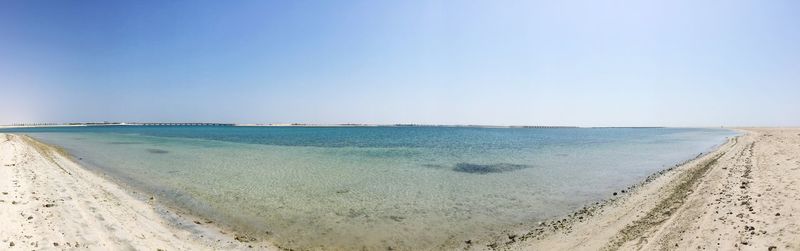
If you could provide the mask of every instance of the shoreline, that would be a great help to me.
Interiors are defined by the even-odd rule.
[[[88,172],[101,178],[110,183],[121,188],[130,196],[135,198],[140,202],[147,203],[166,221],[168,225],[178,231],[185,230],[186,226],[190,226],[194,223],[200,222],[222,234],[230,234],[234,240],[244,243],[255,242],[255,238],[237,234],[234,227],[206,220],[199,216],[179,207],[158,202],[154,195],[150,195],[150,202],[147,198],[149,193],[140,190],[114,177],[100,172],[92,168],[88,168],[73,158],[73,156],[56,146],[53,146],[25,136],[19,136],[52,149],[69,161]],[[595,203],[591,203],[578,210],[572,211],[565,217],[556,217],[544,221],[544,225],[547,229],[542,231],[538,231],[534,236],[529,233],[521,234],[511,234],[507,236],[520,236],[512,239],[512,242],[505,242],[499,245],[497,241],[484,240],[488,249],[502,249],[510,244],[538,236],[545,235],[557,232],[561,229],[570,227],[567,222],[582,216],[590,217],[593,212],[600,210],[622,198],[615,196]],[[632,185],[626,190],[648,183],[653,176],[659,177],[673,169],[719,150],[722,144],[705,153],[648,176],[646,180]],[[496,236],[496,233],[475,234],[475,242],[469,243],[464,249],[479,247],[478,242],[488,236]],[[281,249],[273,243],[262,241],[261,247],[270,247],[274,249]],[[266,236],[255,236],[262,239]],[[530,223],[523,223],[530,227]]]
[[[579,208],[561,216],[543,220],[533,223],[524,223],[523,227],[514,228],[488,239],[467,240],[460,248],[466,250],[481,250],[485,249],[496,250],[528,250],[535,246],[534,250],[552,250],[550,246],[540,247],[535,245],[540,241],[562,234],[569,233],[576,225],[588,222],[595,221],[607,211],[621,210],[625,203],[633,197],[651,196],[652,191],[642,191],[655,188],[663,188],[665,184],[676,180],[681,173],[675,173],[687,171],[677,169],[687,169],[697,165],[702,165],[710,159],[716,158],[742,135],[738,135],[727,139],[724,143],[714,146],[710,150],[661,170],[647,176],[642,180],[614,193],[608,198],[588,203]],[[742,130],[735,130],[744,134],[750,133]],[[601,250],[589,248],[585,250]]]
[[[269,242],[239,235],[222,226],[182,212],[160,203],[153,197],[149,200],[142,194],[88,169],[71,160],[69,155],[56,147],[45,144],[23,135],[0,133],[0,176],[6,179],[0,179],[0,226],[0,246],[11,248],[43,248],[136,249],[169,250],[280,250]]]
[[[745,134],[730,139],[717,150],[666,171],[620,197],[589,211],[574,213],[555,222],[564,226],[534,234],[509,236],[506,242],[488,249],[513,250],[662,250],[685,249],[721,249],[796,250],[800,241],[800,205],[800,191],[793,188],[800,179],[800,128],[742,128],[737,130]],[[525,229],[529,234],[537,229]],[[545,223],[542,228],[552,226]]]
[[[655,230],[660,230],[666,222],[670,222],[678,215],[675,211],[685,210],[688,201],[693,200],[695,188],[709,182],[705,178],[720,167],[730,154],[736,154],[748,139],[753,145],[757,140],[751,138],[764,134],[754,130],[792,130],[788,129],[739,129],[744,134],[732,138],[715,149],[679,164],[650,175],[642,181],[632,185],[613,197],[586,206],[570,213],[566,216],[544,221],[531,228],[531,223],[523,223],[518,227],[499,233],[476,235],[489,237],[466,240],[453,249],[476,250],[496,249],[503,250],[534,250],[557,249],[602,250],[656,248],[648,241]],[[135,214],[159,215],[159,219],[150,219],[149,224],[157,224],[172,236],[177,237],[170,249],[245,249],[254,248],[263,250],[280,249],[275,245],[263,240],[258,241],[242,236],[215,222],[208,222],[177,209],[149,201],[132,188],[80,165],[55,147],[39,143],[49,148],[50,156],[38,149],[39,157],[29,149],[22,154],[35,161],[44,162],[45,166],[33,166],[37,169],[56,166],[61,168],[61,178],[71,178],[73,172],[92,182],[85,185],[110,190],[120,203],[107,209],[112,210],[132,205],[141,211]],[[24,142],[26,137],[0,133],[0,150],[0,162],[6,167],[9,159],[5,144],[11,141],[16,151],[22,141],[30,149],[37,143]],[[157,247],[150,242],[130,242],[135,247]],[[3,232],[3,246],[10,240]],[[0,215],[7,215],[6,208],[2,208]],[[52,175],[54,170],[50,170],[46,175]],[[7,189],[0,182],[0,189]],[[735,245],[746,245],[740,241]]]

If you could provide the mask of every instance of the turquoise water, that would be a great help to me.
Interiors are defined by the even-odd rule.
[[[669,128],[476,128],[454,127],[170,127],[110,126],[101,127],[41,128],[0,130],[25,133],[42,141],[63,147],[97,171],[108,174],[156,196],[162,201],[246,232],[267,238],[284,247],[299,249],[439,249],[516,226],[563,215],[588,203],[610,197],[612,193],[642,180],[648,175],[710,150],[736,134],[730,130]]]

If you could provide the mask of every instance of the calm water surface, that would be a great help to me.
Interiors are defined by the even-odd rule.
[[[20,132],[66,149],[97,171],[108,174],[156,196],[170,204],[244,231],[264,236],[282,246],[299,249],[385,249],[389,247],[404,249],[438,249],[489,233],[498,232],[511,226],[561,216],[588,203],[609,197],[611,193],[640,181],[648,175],[712,149],[737,133],[721,129],[647,128],[569,128],[547,129],[523,128],[377,127],[180,127],[109,126],[92,127],[8,129],[0,131]]]

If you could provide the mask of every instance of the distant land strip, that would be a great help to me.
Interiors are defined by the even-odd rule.
[[[0,126],[5,127],[50,127],[73,126],[229,126],[252,127],[352,127],[458,127],[481,128],[663,128],[665,127],[653,126],[631,127],[589,127],[567,126],[533,125],[483,125],[467,124],[463,125],[433,124],[411,124],[407,123],[389,124],[368,124],[354,123],[332,124],[294,123],[265,123],[261,124],[257,123],[253,124],[227,123],[205,122],[69,122],[67,123],[14,123]]]

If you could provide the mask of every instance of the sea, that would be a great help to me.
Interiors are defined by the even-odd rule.
[[[264,238],[282,247],[300,250],[415,250],[446,249],[468,240],[566,215],[586,205],[613,197],[613,193],[644,180],[647,176],[713,150],[738,132],[720,128],[511,128],[420,126],[306,127],[174,126],[85,126],[4,129],[0,132],[22,133],[66,150],[87,168],[156,198],[160,202],[249,235]]]

